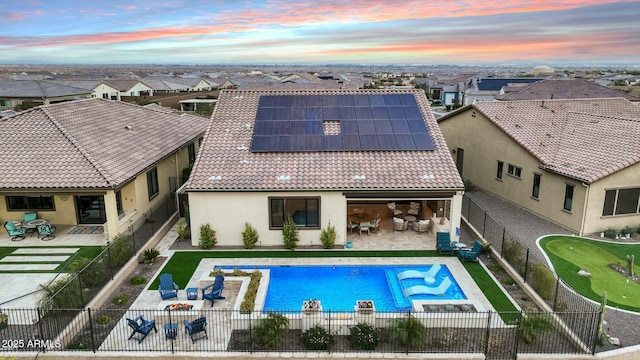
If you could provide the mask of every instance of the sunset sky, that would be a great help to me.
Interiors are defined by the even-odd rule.
[[[548,65],[579,63],[602,64],[640,64],[640,2],[619,0],[494,0],[486,1],[464,0],[326,0],[269,0],[253,1],[231,0],[156,0],[152,1],[92,0],[20,0],[0,8],[0,64],[43,64],[52,63],[95,64],[385,64],[393,63],[430,64],[544,63]]]

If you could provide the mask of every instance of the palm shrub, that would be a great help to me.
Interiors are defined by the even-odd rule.
[[[556,279],[552,272],[544,265],[541,263],[536,263],[531,266],[531,286],[542,298],[546,300],[550,300],[553,294],[554,289],[556,285]]]
[[[242,233],[242,235],[243,245],[245,249],[251,249],[255,247],[255,246],[258,242],[259,236],[256,229],[249,223],[247,221],[245,224],[245,229]]]
[[[298,229],[290,214],[284,222],[282,231],[283,235],[283,240],[285,249],[294,250],[299,240],[299,234]]]
[[[409,313],[406,317],[392,320],[389,330],[389,335],[392,341],[399,345],[412,350],[424,350],[426,347],[426,342],[428,331],[425,325],[418,319]]]
[[[358,324],[350,328],[350,340],[353,348],[360,350],[375,350],[378,345],[380,338],[379,332],[376,328],[371,325],[367,323],[358,323]]]
[[[310,328],[302,334],[302,341],[306,348],[310,350],[329,350],[331,346],[334,342],[334,336],[326,329],[318,325],[313,326],[315,327]]]
[[[208,223],[201,225],[200,230],[200,240],[199,244],[200,248],[205,249],[211,249],[215,246],[217,242],[215,229],[214,231]]]
[[[337,234],[336,233],[335,227],[333,226],[329,223],[327,227],[321,231],[320,239],[322,244],[325,249],[330,249],[334,247]]]
[[[259,340],[269,349],[277,349],[283,344],[289,329],[289,321],[287,317],[281,314],[270,312],[267,317],[260,320],[255,329],[255,332]]]
[[[160,251],[154,248],[148,248],[150,249],[146,249],[143,253],[143,257],[146,262],[151,263],[160,255]]]
[[[531,343],[535,340],[538,335],[551,328],[552,324],[551,320],[545,314],[530,310],[523,313],[518,327],[520,334],[521,339],[527,344]]]

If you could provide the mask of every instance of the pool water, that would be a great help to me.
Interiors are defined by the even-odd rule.
[[[411,300],[442,300],[451,299],[462,300],[467,298],[446,266],[442,265],[440,270],[437,274],[435,284],[431,285],[426,285],[423,278],[406,279],[401,281],[397,279],[397,273],[406,270],[417,270],[423,272],[429,270],[430,265],[374,266],[235,266],[234,268],[247,269],[270,269],[270,281],[263,311],[300,311],[303,301],[313,298],[321,300],[323,310],[342,311],[353,311],[356,300],[373,300],[377,311],[406,311],[411,309]],[[401,289],[415,285],[436,286],[442,282],[447,276],[453,282],[445,294],[439,296],[422,294],[405,297]],[[225,269],[231,269],[225,266],[216,268]]]

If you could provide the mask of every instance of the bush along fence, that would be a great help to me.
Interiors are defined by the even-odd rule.
[[[28,309],[20,310],[12,309],[10,317],[31,319],[35,315],[34,322],[25,321],[20,324],[11,324],[1,332],[4,339],[21,339],[24,344],[8,344],[0,350],[10,351],[175,352],[314,352],[343,353],[367,351],[381,353],[456,353],[485,354],[487,359],[515,359],[518,353],[573,354],[589,354],[596,338],[598,314],[569,312],[555,314],[532,312],[501,313],[477,311],[472,307],[462,307],[458,305],[442,305],[440,309],[424,305],[424,309],[407,312],[381,312],[374,309],[358,309],[347,312],[325,311],[314,309],[283,312],[251,313],[219,309],[147,309],[135,310],[99,309],[47,310],[43,316],[39,310]],[[562,322],[566,319],[581,323],[593,331],[586,343],[571,333]],[[79,315],[71,324],[69,314]]]
[[[565,314],[574,312],[578,313],[591,314],[599,311],[598,306],[592,303],[580,295],[567,283],[554,272],[547,267],[546,262],[537,255],[498,221],[466,195],[463,197],[462,212],[463,218],[479,232],[511,267],[516,270],[523,280],[535,290],[538,294],[557,314],[564,321],[564,325],[571,329],[582,341],[587,342],[592,333],[591,324],[572,318],[563,318]]]
[[[82,258],[74,260],[70,273],[43,287],[44,294],[39,304],[44,311],[55,309],[71,309],[84,307],[102,288],[134,255],[177,210],[175,193],[171,192],[151,209],[138,221],[130,226],[128,231],[117,235],[108,243],[100,254],[93,259]]]

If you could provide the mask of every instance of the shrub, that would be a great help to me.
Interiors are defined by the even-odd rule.
[[[556,280],[554,275],[547,267],[540,263],[536,263],[531,266],[531,280],[530,280],[532,288],[545,300],[550,300],[553,294],[554,289],[556,285]]]
[[[187,228],[186,223],[184,220],[180,220],[178,223],[176,230],[178,237],[178,241],[182,241],[187,239],[189,235],[189,231]]]
[[[550,319],[544,314],[539,313],[532,311],[523,312],[518,328],[520,332],[520,336],[523,341],[528,344],[533,342],[539,334],[547,330],[551,327],[552,323]]]
[[[137,276],[132,277],[130,281],[131,285],[139,285],[146,284],[147,280],[145,277],[139,275],[135,275]]]
[[[476,190],[476,187],[474,183],[469,179],[463,179],[463,181],[465,188],[465,192],[472,192]]]
[[[360,350],[375,350],[378,345],[380,338],[379,331],[374,327],[366,323],[360,323],[350,328],[350,340],[353,348]]]
[[[245,229],[242,233],[242,235],[243,245],[245,249],[251,249],[255,247],[255,246],[258,242],[259,236],[256,229],[249,223],[247,221],[245,224]]]
[[[250,274],[250,281],[244,298],[241,304],[240,309],[240,313],[245,314],[249,314],[253,312],[255,306],[255,302],[262,275],[262,271],[256,270]]]
[[[215,229],[214,231],[208,223],[200,226],[200,241],[199,246],[203,249],[211,249],[217,244],[216,234]]]
[[[283,232],[283,240],[285,249],[294,250],[299,240],[299,234],[298,229],[290,214],[285,221],[283,225],[282,234]]]
[[[628,225],[621,230],[621,233],[624,235],[630,235],[634,233],[634,231],[632,227]]]
[[[505,240],[502,252],[503,256],[508,263],[518,271],[522,275],[524,272],[524,263],[525,261],[522,252],[522,248],[519,243],[514,240]]]
[[[111,264],[115,267],[119,267],[123,265],[134,255],[134,251],[133,244],[129,236],[121,234],[117,234],[113,239],[112,243],[109,245],[109,249],[108,253],[111,258]]]
[[[91,287],[99,285],[106,281],[106,267],[102,258],[96,258],[95,260],[85,257],[80,257],[70,263],[69,268],[71,272],[78,273],[81,283],[83,287]]]
[[[106,315],[101,315],[103,316],[99,316],[96,320],[96,323],[100,325],[104,325],[108,324],[111,320],[112,319],[111,317]]]
[[[459,329],[449,328],[442,328],[433,338],[433,345],[439,348],[448,349],[452,346],[450,345],[459,343],[463,340]]]
[[[510,286],[514,284],[515,283],[513,279],[511,278],[504,278],[501,282],[502,284]]]
[[[46,309],[59,309],[82,308],[83,306],[82,299],[80,295],[81,291],[78,279],[72,278],[63,278],[47,285],[39,285],[44,291],[44,295],[39,302],[40,306]]]
[[[160,251],[154,248],[149,248],[151,249],[146,249],[143,254],[143,256],[144,260],[150,263],[152,262],[160,255]]]
[[[398,319],[393,320],[389,328],[389,333],[391,340],[404,347],[414,350],[426,350],[427,328],[420,321],[409,313],[408,316]]]
[[[315,326],[302,333],[302,341],[305,347],[310,350],[329,350],[330,346],[334,343],[334,336],[326,329],[318,325]]]
[[[618,234],[617,230],[613,228],[607,228],[606,230],[605,228],[604,235],[605,237],[611,239],[615,239],[617,234]]]
[[[492,264],[488,266],[488,269],[493,272],[498,272],[503,270],[502,266],[498,264]]]
[[[113,298],[113,303],[117,305],[124,304],[126,304],[128,301],[128,297],[125,295],[120,295]]]
[[[281,314],[270,312],[267,317],[260,320],[255,329],[256,334],[261,343],[265,345],[269,349],[277,349],[284,341],[289,328],[289,322],[287,317]]]
[[[329,223],[327,227],[321,231],[320,238],[322,244],[325,249],[331,249],[334,247],[337,234],[336,233],[335,227],[333,226]]]

